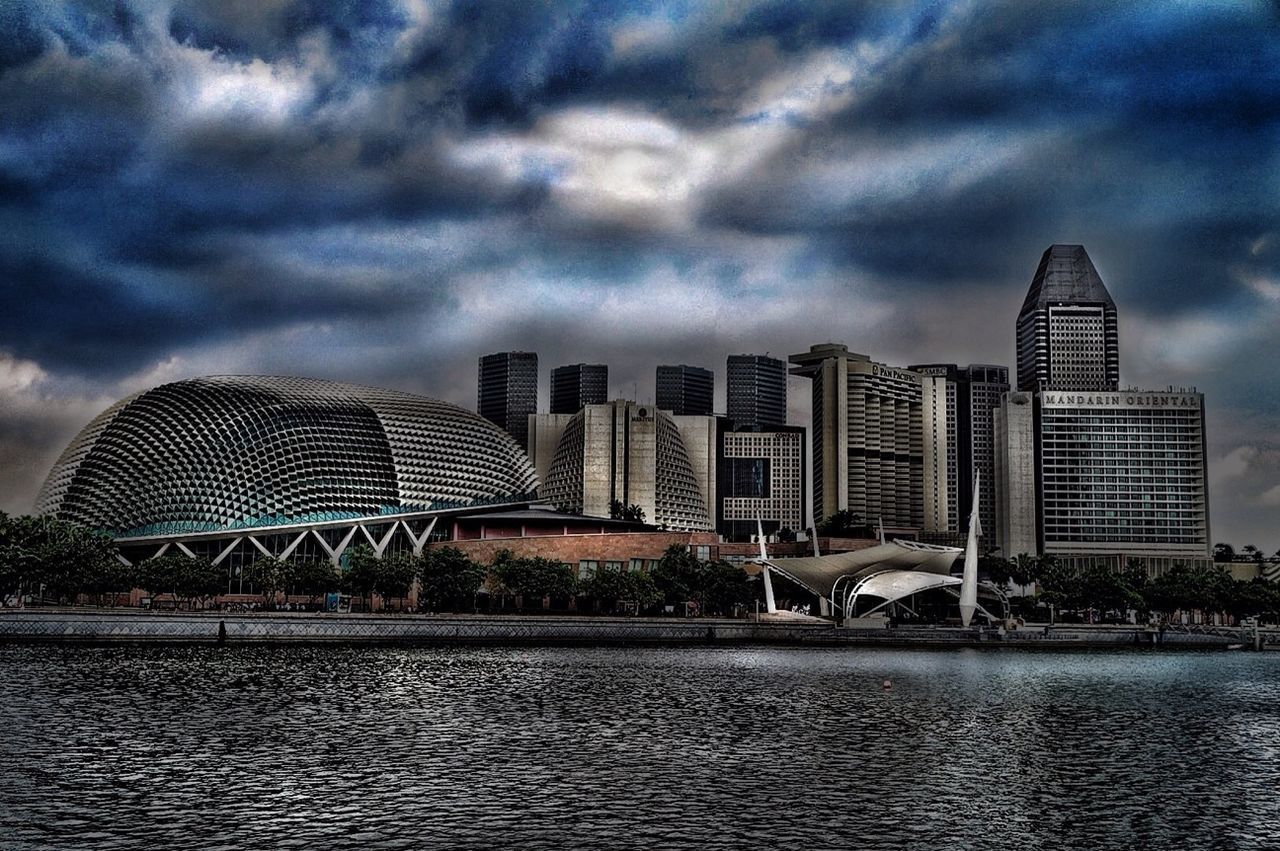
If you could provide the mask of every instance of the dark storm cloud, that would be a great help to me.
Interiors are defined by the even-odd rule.
[[[1273,423],[1279,401],[1248,386],[1280,387],[1280,367],[1258,362],[1280,304],[1280,20],[1275,4],[828,2],[482,2],[271,0],[14,2],[0,6],[0,398],[26,401],[0,417],[0,460],[54,455],[70,421],[141,383],[216,369],[289,370],[405,387],[472,404],[476,354],[504,348],[537,348],[545,368],[576,360],[609,360],[617,393],[651,393],[653,365],[678,360],[722,369],[726,353],[767,349],[784,355],[827,337],[886,358],[1009,361],[1013,314],[1042,250],[1055,240],[1085,243],[1134,330],[1124,344],[1127,371],[1145,379],[1200,382],[1236,423]],[[1184,330],[1183,357],[1170,357],[1158,333],[1163,321]],[[70,398],[42,438],[39,414],[59,392]],[[1232,430],[1221,455],[1260,437]],[[23,465],[21,492],[33,489],[35,462]],[[1236,481],[1263,482],[1261,467]]]
[[[981,278],[1029,277],[1032,257],[1049,241],[1082,241],[1093,248],[1114,247],[1115,269],[1126,272],[1126,295],[1144,310],[1182,310],[1244,295],[1220,271],[1246,258],[1250,242],[1280,217],[1276,178],[1280,162],[1280,35],[1273,16],[1242,8],[1177,12],[1139,5],[1073,4],[1058,7],[1017,3],[975,14],[957,31],[909,45],[883,68],[846,108],[809,128],[759,166],[750,178],[724,188],[705,208],[706,220],[755,233],[791,232],[818,235],[850,263],[894,279],[896,287],[929,289]],[[983,146],[1026,145],[1029,151],[979,179],[951,187],[948,170],[895,197],[852,197],[835,203],[812,197],[802,164],[879,151],[888,159],[914,145],[940,144],[965,132],[981,132],[964,152],[980,160]]]

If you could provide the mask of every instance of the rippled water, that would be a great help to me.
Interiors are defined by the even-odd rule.
[[[8,647],[0,647],[0,848],[474,848],[656,847],[1035,848],[1280,848],[1280,654],[743,649],[657,649],[115,648]]]

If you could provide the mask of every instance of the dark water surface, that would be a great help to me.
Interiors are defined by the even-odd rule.
[[[1280,848],[1280,654],[744,649],[77,648],[0,646],[0,844],[1,848],[835,848]]]

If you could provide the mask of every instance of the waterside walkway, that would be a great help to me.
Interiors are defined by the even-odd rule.
[[[1007,631],[989,627],[952,627],[840,628],[819,620],[754,620],[613,617],[421,615],[181,612],[165,613],[123,609],[52,610],[18,609],[0,611],[0,643],[33,642],[120,643],[391,643],[505,645],[633,645],[758,644],[824,646],[964,646],[1037,648],[1138,647],[1223,648],[1251,640],[1236,631],[1208,634],[1132,626],[1033,626]]]

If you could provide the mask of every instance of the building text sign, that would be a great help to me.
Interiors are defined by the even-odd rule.
[[[1197,409],[1201,407],[1203,397],[1199,394],[1139,393],[1080,393],[1046,392],[1042,395],[1043,404],[1050,406],[1075,407],[1138,407],[1183,408]]]

